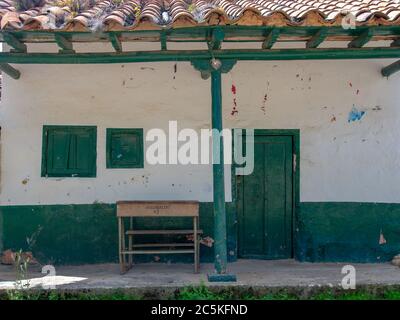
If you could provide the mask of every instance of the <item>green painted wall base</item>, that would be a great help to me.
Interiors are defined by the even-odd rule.
[[[117,262],[117,224],[114,204],[93,204],[91,205],[65,205],[7,206],[0,207],[0,249],[30,250],[41,263],[70,264]],[[390,260],[393,256],[400,253],[400,204],[350,203],[328,202],[319,203],[303,202],[296,212],[294,254],[295,259],[302,261],[319,262],[382,262]],[[236,212],[234,203],[227,203],[227,243],[229,261],[235,261],[237,257],[237,235]],[[190,221],[166,219],[162,220],[148,219],[137,219],[136,224],[143,228],[155,228],[184,227],[189,225]],[[213,238],[213,216],[212,203],[200,203],[200,220],[204,235]],[[192,262],[192,257],[188,255],[172,256],[159,256],[160,261],[183,262]],[[201,245],[201,262],[213,262],[213,248]],[[143,256],[136,261],[153,261],[159,257]],[[382,243],[381,232],[386,243]]]
[[[65,264],[75,264],[113,262],[118,262],[118,233],[115,204],[93,204],[91,205],[48,205],[26,206],[0,206],[0,248],[17,250],[32,251],[37,259],[42,263]],[[191,226],[191,219],[143,219],[135,219],[135,226],[145,229],[180,228],[184,229]],[[232,203],[227,203],[227,210],[228,256],[230,261],[235,260],[237,251],[236,246],[236,218]],[[204,237],[213,238],[213,210],[212,203],[200,203],[200,226],[204,232]],[[189,255],[161,255],[156,257],[151,255],[135,256],[136,261],[192,262],[193,258]],[[213,262],[213,248],[201,245],[201,262]]]
[[[295,258],[301,261],[322,262],[328,261],[333,262],[382,262],[391,260],[393,256],[400,253],[400,204],[376,203],[328,202],[318,203],[303,202],[300,207],[300,211],[297,216],[297,225],[295,235]],[[386,243],[380,243],[381,231]]]

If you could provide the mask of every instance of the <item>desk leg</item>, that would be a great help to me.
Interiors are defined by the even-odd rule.
[[[122,275],[125,271],[124,258],[124,254],[122,253],[124,245],[123,246],[124,238],[123,223],[123,219],[120,217],[118,217],[118,224],[119,242],[119,253],[120,271]]]
[[[193,220],[193,224],[194,238],[193,236],[194,242],[194,272],[197,273],[199,272],[199,248],[198,229],[198,222],[197,217],[194,217]]]
[[[128,237],[128,249],[129,251],[133,251],[133,235],[129,234]],[[129,269],[131,269],[133,264],[133,256],[132,254],[128,254],[128,259]],[[134,229],[133,228],[133,219],[131,216],[130,221],[130,230]]]

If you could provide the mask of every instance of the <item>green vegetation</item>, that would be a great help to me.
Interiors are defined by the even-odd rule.
[[[168,292],[159,292],[155,289],[149,289],[145,292],[139,293],[134,290],[127,289],[94,291],[89,290],[83,291],[35,291],[31,289],[20,290],[17,294],[8,294],[0,291],[0,299],[11,300],[131,300],[154,299],[181,300],[229,300],[233,299],[248,300],[400,300],[400,287],[396,286],[388,286],[382,287],[370,286],[355,290],[344,290],[337,288],[317,288],[312,291],[308,288],[298,288],[294,289],[288,288],[268,288],[257,291],[251,288],[243,289],[235,287],[207,287],[203,282],[196,286],[189,286],[182,289]]]

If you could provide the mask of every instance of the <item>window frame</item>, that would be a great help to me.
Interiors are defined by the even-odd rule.
[[[41,173],[41,177],[57,177],[66,178],[71,177],[88,178],[92,178],[96,177],[97,173],[97,126],[89,125],[43,125],[42,132],[42,152]],[[68,172],[52,173],[48,173],[48,151],[49,147],[48,143],[49,131],[55,129],[64,130],[73,132],[74,129],[84,129],[88,130],[92,140],[93,148],[89,161],[91,164],[87,172],[72,173]]]
[[[106,128],[106,169],[132,169],[144,168],[144,132],[143,128]],[[112,150],[112,135],[115,133],[132,133],[140,135],[139,148],[140,152],[139,156],[139,162],[136,164],[117,164],[113,163],[111,156]]]

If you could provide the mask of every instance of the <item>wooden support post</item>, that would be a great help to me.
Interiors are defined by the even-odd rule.
[[[368,29],[365,31],[356,38],[351,41],[348,45],[348,48],[360,48],[370,41],[373,35],[373,33],[371,29]]]
[[[225,199],[224,176],[223,149],[223,138],[221,134],[222,130],[222,105],[221,82],[221,72],[219,70],[211,72],[212,113],[213,143],[213,189],[214,227],[214,241],[215,269],[218,274],[225,274],[226,272],[227,261],[226,230],[226,218]],[[214,163],[214,159],[219,159],[218,163]]]
[[[231,71],[237,60],[214,60],[202,59],[192,61],[192,65],[203,74],[211,74],[212,121],[213,137],[212,143],[213,155],[213,200],[214,222],[214,254],[215,274],[208,274],[208,280],[213,282],[220,281],[236,281],[236,276],[232,274],[227,274],[227,238],[226,219],[225,196],[224,163],[224,152],[222,131],[223,127],[222,112],[222,95],[221,74]]]
[[[75,53],[75,51],[73,49],[73,47],[72,42],[62,35],[58,34],[55,34],[54,37],[55,37],[55,41],[59,47],[60,48],[59,53]]]
[[[262,49],[271,49],[272,47],[278,39],[280,34],[280,30],[275,28],[269,31],[268,31],[265,37],[265,39],[262,45]]]
[[[165,31],[163,31],[160,33],[160,37],[161,49],[163,51],[167,50],[167,35]]]
[[[382,67],[381,73],[384,77],[388,77],[393,74],[399,71],[400,71],[400,60],[399,60],[383,68]]]
[[[10,46],[12,47],[11,52],[25,52],[27,51],[27,47],[26,44],[23,43],[12,34],[10,33],[4,33],[3,36],[4,41]]]
[[[209,50],[220,50],[221,48],[221,44],[225,37],[225,35],[222,29],[218,28],[217,28],[212,31],[211,39],[208,43],[208,46]]]
[[[312,36],[310,40],[308,40],[306,44],[306,48],[316,48],[324,41],[326,37],[328,32],[327,28],[322,28],[313,36]]]
[[[122,51],[122,44],[120,40],[118,35],[114,33],[110,33],[109,36],[111,43],[113,47],[117,53],[121,53]]]
[[[6,63],[0,63],[0,70],[10,76],[11,78],[16,79],[16,80],[20,78],[20,71],[19,71],[8,64]]]

